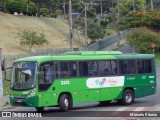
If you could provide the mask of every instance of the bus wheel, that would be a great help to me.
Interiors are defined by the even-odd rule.
[[[70,104],[69,98],[67,94],[62,94],[59,99],[59,103],[60,109],[61,111],[66,112],[69,108],[69,102]]]
[[[132,90],[131,90],[128,89],[124,91],[121,102],[122,102],[123,105],[129,105],[133,103],[134,101],[134,95]]]
[[[38,112],[40,112],[44,110],[44,107],[35,107]]]

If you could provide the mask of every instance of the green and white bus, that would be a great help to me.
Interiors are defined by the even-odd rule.
[[[156,92],[156,77],[155,56],[152,54],[123,54],[118,51],[79,51],[75,52],[67,52],[63,55],[59,56],[37,56],[24,58],[16,60],[13,64],[12,71],[11,86],[10,101],[11,105],[16,106],[30,106],[35,107],[39,112],[45,108],[43,107],[55,106],[59,106],[61,111],[66,111],[73,108],[73,104],[76,104],[86,102],[95,102],[108,103],[113,100],[117,100],[125,105],[129,105],[133,103],[135,98],[138,98],[155,94]]]

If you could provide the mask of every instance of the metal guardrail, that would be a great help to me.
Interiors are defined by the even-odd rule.
[[[107,37],[100,41],[93,44],[89,46],[88,45],[88,50],[98,51],[103,49],[114,43],[119,42],[119,41],[124,39],[130,31],[131,30],[124,30],[126,31],[119,32],[115,35],[113,36]]]

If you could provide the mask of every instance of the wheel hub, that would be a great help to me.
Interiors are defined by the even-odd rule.
[[[69,100],[67,99],[65,99],[64,102],[67,107],[68,107],[69,103]]]
[[[127,93],[125,98],[127,103],[130,103],[132,100],[132,96],[129,92],[128,95]]]

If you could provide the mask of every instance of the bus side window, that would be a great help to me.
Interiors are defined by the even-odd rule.
[[[145,69],[146,73],[152,73],[153,70],[152,65],[152,61],[150,60],[146,60],[144,61],[145,63]]]
[[[69,62],[68,65],[69,77],[76,77],[77,69],[76,62]]]
[[[99,67],[100,75],[103,75],[101,76],[106,75],[116,75],[117,73],[117,62],[115,61],[99,61]]]
[[[110,61],[100,61],[99,63],[99,67],[100,75],[103,75],[101,76],[106,75],[111,75],[112,73],[111,65]]]
[[[55,63],[55,70],[54,74],[57,79],[60,75],[60,72],[58,68],[58,63]]]
[[[61,73],[61,77],[76,77],[76,72],[77,74],[76,67],[77,69],[76,62],[61,62],[60,65],[61,70],[60,73]]]
[[[145,69],[143,60],[137,60],[137,65],[138,73],[145,73]]]
[[[120,60],[119,63],[119,70],[120,74],[127,74],[128,73],[127,70],[127,60]]]
[[[86,62],[79,62],[79,73],[80,71],[79,75],[82,76],[88,76],[88,63]]]
[[[112,75],[116,75],[117,73],[117,61],[111,61],[111,63]]]
[[[128,60],[128,69],[127,67],[128,71],[127,69],[128,73],[129,74],[135,74],[136,72],[136,67],[135,60]]]
[[[97,76],[98,74],[98,68],[97,70],[98,66],[97,68],[97,62],[95,61],[89,61],[88,64],[88,75],[91,76]]]
[[[61,77],[68,77],[68,67],[67,62],[61,62],[60,65],[60,73]]]

